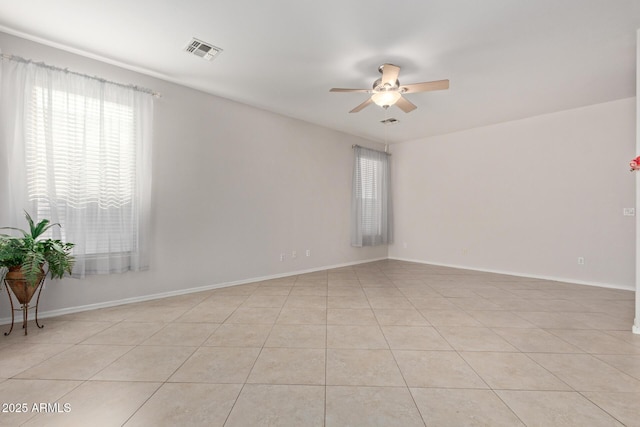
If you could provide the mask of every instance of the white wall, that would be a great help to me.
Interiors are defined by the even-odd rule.
[[[634,207],[634,176],[628,171],[628,162],[634,157],[635,137],[635,98],[617,101],[393,145],[396,239],[389,249],[389,257],[515,274],[634,289],[635,241],[635,218],[622,216],[624,207]],[[578,265],[577,257],[584,257],[585,265]]]
[[[352,143],[381,149],[379,144],[233,102],[100,62],[0,33],[0,49],[4,52],[125,83],[132,83],[161,92],[163,97],[155,102],[153,161],[153,213],[151,226],[153,247],[150,271],[93,277],[83,280],[67,279],[50,283],[44,291],[41,310],[51,311],[249,279],[387,257],[387,246],[359,249],[350,247],[349,221],[352,157]],[[6,319],[8,314],[7,297],[0,297],[0,317]],[[281,263],[278,255],[287,251],[287,259]],[[298,258],[290,259],[291,250],[297,250]],[[312,257],[303,256],[306,249],[311,249]]]

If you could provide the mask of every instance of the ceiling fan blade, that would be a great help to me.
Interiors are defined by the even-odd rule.
[[[394,105],[398,106],[400,109],[406,113],[408,113],[416,109],[418,107],[412,103],[405,98],[403,97],[402,97],[398,99]]]
[[[419,83],[405,85],[401,86],[399,90],[403,93],[414,93],[419,92],[440,90],[444,90],[449,88],[449,80],[438,80],[440,81],[435,81]]]
[[[337,88],[333,88],[329,90],[331,91],[329,92],[357,92],[370,93],[373,92],[369,89],[355,89]]]
[[[350,111],[348,112],[351,113],[356,113],[360,111],[373,102],[372,98],[368,98],[368,99]]]
[[[382,64],[382,73],[381,84],[383,85],[387,84],[392,87],[396,85],[396,81],[398,80],[399,70],[400,72],[400,67],[392,64]]]

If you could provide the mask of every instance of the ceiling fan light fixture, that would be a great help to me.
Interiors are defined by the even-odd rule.
[[[371,98],[375,104],[381,107],[386,107],[394,105],[401,97],[400,93],[396,91],[384,91],[373,94]]]

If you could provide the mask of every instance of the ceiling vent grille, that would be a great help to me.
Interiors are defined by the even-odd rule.
[[[209,61],[213,60],[222,50],[222,49],[197,39],[193,38],[191,42],[184,48],[185,51]]]
[[[399,122],[400,121],[394,118],[387,118],[389,119],[382,120],[381,123],[386,125],[390,125],[395,124]]]

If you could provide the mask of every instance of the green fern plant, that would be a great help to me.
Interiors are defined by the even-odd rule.
[[[28,285],[36,286],[42,270],[46,263],[51,278],[61,278],[66,274],[71,274],[75,258],[71,255],[72,243],[65,243],[60,240],[40,238],[46,231],[55,226],[61,226],[56,223],[51,224],[49,220],[44,219],[36,224],[26,211],[25,216],[29,226],[29,231],[11,227],[0,228],[19,231],[23,236],[17,237],[6,234],[0,234],[0,266],[7,269],[20,266]]]

